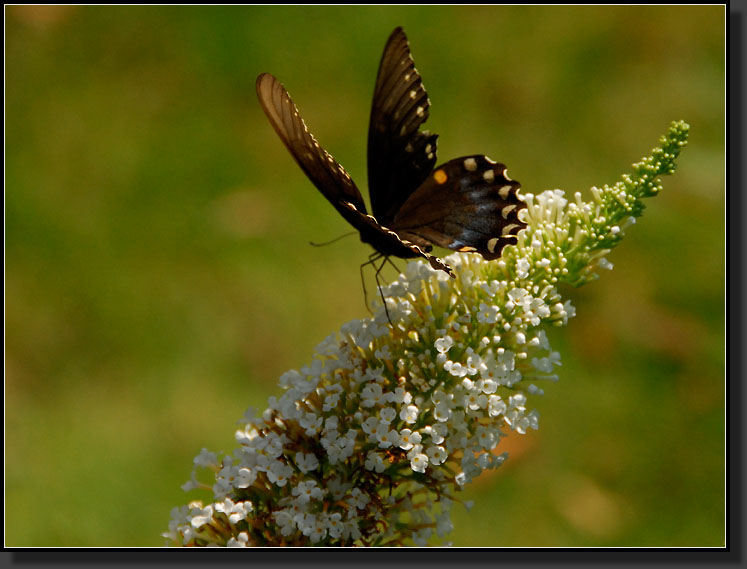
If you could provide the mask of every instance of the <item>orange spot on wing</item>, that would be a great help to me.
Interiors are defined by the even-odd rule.
[[[443,170],[439,169],[439,170],[435,171],[433,177],[434,175],[434,179],[438,184],[442,184],[445,183],[448,178],[447,174]]]

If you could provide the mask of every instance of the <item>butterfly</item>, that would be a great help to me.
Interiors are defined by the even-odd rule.
[[[405,258],[423,257],[436,269],[454,277],[451,266],[431,253],[434,245],[458,251],[478,253],[488,260],[499,258],[504,245],[517,242],[517,233],[526,225],[517,214],[527,206],[518,196],[520,184],[507,176],[505,165],[495,162],[483,155],[471,155],[453,159],[435,168],[438,135],[419,129],[429,116],[430,101],[415,66],[405,32],[399,26],[391,34],[384,49],[376,81],[368,133],[368,182],[372,214],[368,213],[360,191],[344,168],[321,146],[310,132],[287,91],[275,77],[267,73],[258,75],[256,86],[259,102],[278,135],[308,178],[337,210],[359,233],[362,241],[371,245],[375,251],[365,265],[384,258],[376,276],[390,256]]]

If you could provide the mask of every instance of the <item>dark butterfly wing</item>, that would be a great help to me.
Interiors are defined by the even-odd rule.
[[[438,135],[419,131],[419,127],[428,119],[430,102],[410,53],[408,41],[402,29],[397,27],[391,35],[385,47],[377,77],[369,126],[368,143],[368,178],[372,212],[380,223],[387,225],[393,218],[398,209],[428,176],[436,162],[436,140]]]
[[[479,253],[487,260],[499,258],[505,244],[516,243],[516,234],[527,224],[519,219],[518,212],[527,206],[518,196],[519,183],[508,178],[505,165],[494,162],[481,154],[452,160],[438,167],[402,206],[389,226],[403,239],[422,246],[429,243],[454,250]]]
[[[256,86],[258,97],[264,111],[278,135],[307,176],[321,192],[343,216],[347,221],[356,226],[361,214],[365,215],[366,209],[360,192],[346,171],[327,151],[323,149],[309,131],[285,88],[276,78],[269,74],[264,73],[258,76]],[[352,204],[359,215],[354,214],[344,203]]]
[[[428,260],[434,269],[442,270],[453,276],[449,267],[441,260],[427,252],[432,248],[428,244],[420,245],[402,239],[393,231],[381,226],[373,216],[367,214],[364,202],[359,191],[342,166],[337,163],[331,155],[322,148],[308,130],[286,90],[276,78],[269,74],[261,74],[257,81],[257,91],[260,102],[273,127],[304,172],[326,198],[330,201],[346,220],[360,232],[362,240],[373,245],[383,255],[393,255],[405,258],[420,256]]]
[[[353,224],[360,232],[362,241],[369,243],[383,256],[394,256],[403,258],[424,257],[434,269],[445,271],[450,277],[455,277],[448,265],[437,257],[428,252],[433,248],[429,243],[420,241],[414,242],[403,237],[396,232],[386,227],[381,226],[377,220],[371,215],[360,213]],[[350,202],[343,202],[344,206],[348,208],[355,214],[359,213]]]

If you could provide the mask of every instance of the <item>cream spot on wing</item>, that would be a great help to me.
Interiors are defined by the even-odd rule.
[[[510,233],[511,230],[517,227],[519,227],[519,225],[515,224],[509,224],[502,229],[502,235],[504,236]]]
[[[484,158],[488,163],[492,164],[496,164],[497,162],[486,156],[484,156]]]
[[[411,90],[409,94],[409,95],[411,99],[415,99],[417,94],[417,91],[415,90]]]
[[[508,219],[507,218],[511,211],[512,211],[517,207],[514,203],[510,205],[506,206],[501,210],[501,214],[504,219]]]
[[[425,148],[425,152],[430,155],[432,148],[431,144],[427,144]]]
[[[503,185],[498,191],[499,194],[501,198],[506,199],[507,199],[510,192],[512,188],[510,185]]]
[[[424,112],[424,108],[421,106],[419,106],[416,110],[416,114],[419,116],[423,116]]]
[[[491,238],[487,243],[487,247],[490,253],[494,253],[495,252],[495,248],[500,240],[499,238]]]
[[[475,159],[473,158],[469,158],[465,159],[463,164],[465,169],[469,171],[475,171],[477,168],[477,164]]]
[[[410,153],[414,151],[412,144],[410,143],[408,143],[405,148],[406,152]]]
[[[512,181],[512,179],[508,176],[507,171],[507,169],[504,169],[502,173],[503,177],[508,181]]]
[[[491,170],[487,170],[483,173],[483,177],[487,182],[491,182],[494,180],[495,176],[494,172],[491,168]]]

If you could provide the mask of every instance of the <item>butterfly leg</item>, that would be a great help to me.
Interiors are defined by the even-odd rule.
[[[377,269],[375,273],[375,278],[383,306],[384,306],[386,315],[390,325],[394,326],[393,325],[391,318],[389,314],[388,309],[384,295],[381,287],[380,278],[380,274],[385,265],[387,261],[393,265],[388,256],[379,255],[385,257],[381,264]]]
[[[402,274],[402,272],[394,263],[391,259],[392,258],[388,256],[385,258],[385,262],[387,262],[396,270],[398,275],[401,274]]]
[[[390,316],[382,288],[382,281],[387,284],[381,273],[387,262],[401,275],[401,271],[393,262],[390,257],[383,254],[377,251],[371,254],[368,261],[360,266],[360,272],[364,295],[364,301],[369,312],[373,315],[368,302],[367,290],[363,273],[364,266],[372,265],[375,269],[375,278],[377,286],[388,321],[393,327],[393,323]],[[376,266],[376,262],[383,258],[380,265]]]
[[[367,289],[363,272],[364,267],[370,265],[374,265],[377,260],[382,257],[382,254],[378,252],[374,252],[369,256],[369,260],[360,266],[360,271],[361,281],[363,289],[364,295],[364,302],[369,313],[373,315],[368,300]]]

